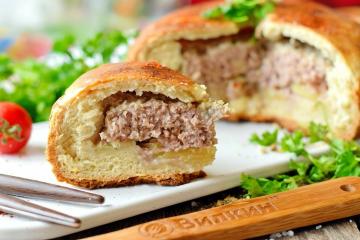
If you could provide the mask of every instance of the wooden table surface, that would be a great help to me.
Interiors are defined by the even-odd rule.
[[[133,217],[108,224],[84,231],[59,238],[57,238],[58,240],[62,239],[67,240],[78,239],[97,235],[118,230],[135,225],[157,219],[167,217],[193,212],[215,206],[221,204],[225,204],[242,196],[244,191],[239,187],[185,202],[161,209],[146,213]],[[255,239],[262,239],[301,240],[348,240],[360,240],[360,233],[358,229],[360,222],[360,215],[351,218],[338,220],[333,222],[325,223],[300,229],[290,229],[289,231],[282,233],[276,233]]]

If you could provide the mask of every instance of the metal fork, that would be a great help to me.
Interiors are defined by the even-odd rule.
[[[11,214],[23,216],[42,221],[54,223],[66,226],[78,228],[81,224],[80,219],[56,211],[36,204],[31,203],[13,196],[27,197],[31,198],[44,199],[54,201],[58,201],[75,203],[102,204],[105,200],[103,196],[91,193],[70,188],[33,180],[1,174],[0,175],[0,211]]]

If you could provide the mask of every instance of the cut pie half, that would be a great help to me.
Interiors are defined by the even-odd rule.
[[[222,1],[212,1],[185,8],[174,12],[150,25],[142,32],[129,53],[129,60],[147,61],[153,60],[180,72],[198,82],[207,85],[210,96],[230,102],[230,120],[274,121],[289,129],[306,129],[311,121],[328,125],[334,136],[345,139],[353,138],[358,135],[360,122],[359,95],[360,65],[360,26],[331,8],[309,1],[301,1],[297,4],[279,4],[272,13],[268,14],[255,28],[246,24],[239,24],[223,19],[212,20],[203,18],[204,11],[224,3]]]
[[[90,188],[130,185],[142,183],[155,183],[163,185],[177,185],[185,183],[192,179],[205,176],[202,169],[214,160],[216,149],[214,145],[216,144],[214,121],[221,118],[227,109],[221,101],[211,101],[204,86],[196,84],[179,73],[154,63],[106,64],[83,75],[68,88],[64,96],[59,99],[53,107],[50,122],[50,131],[47,152],[48,158],[58,179],[79,186]]]

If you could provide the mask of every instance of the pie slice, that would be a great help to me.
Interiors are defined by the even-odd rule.
[[[134,63],[110,64],[101,66],[84,74],[70,86],[62,97],[53,106],[50,122],[50,131],[47,150],[48,159],[53,166],[53,170],[58,179],[79,186],[89,188],[109,187],[145,183],[154,183],[164,185],[177,185],[186,183],[195,178],[204,177],[203,168],[214,160],[216,149],[214,145],[216,144],[214,122],[222,117],[226,110],[226,106],[220,101],[214,101],[210,100],[205,87],[197,84],[179,73],[154,63]]]

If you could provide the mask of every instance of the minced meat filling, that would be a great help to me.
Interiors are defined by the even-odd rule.
[[[160,95],[145,94],[144,96],[139,96],[129,93],[123,93],[114,97],[118,100],[113,99],[107,102],[112,102],[105,114],[105,125],[103,130],[100,134],[101,139],[107,142],[133,140],[138,142],[140,146],[145,142],[151,141],[160,144],[163,151],[174,151],[193,147],[197,148],[207,146],[214,144],[215,138],[214,121],[222,117],[222,110],[213,108],[203,109],[196,104],[175,101]]]
[[[214,44],[214,40],[210,40],[208,45],[202,39],[203,46],[197,49],[195,43],[191,44],[189,43],[183,44],[184,40],[180,41],[182,45],[183,61],[182,72],[186,75],[191,77],[195,80],[208,86],[210,93],[214,96],[221,99],[228,100],[233,98],[234,88],[239,84],[246,88],[246,95],[250,95],[260,88],[272,88],[285,91],[291,94],[291,86],[294,84],[303,84],[312,86],[319,94],[327,90],[327,85],[325,80],[327,68],[330,64],[317,50],[307,45],[294,40],[284,39],[284,41],[264,43],[260,41],[255,42],[251,41],[237,41],[225,39]]]
[[[257,81],[265,87],[267,86],[278,89],[290,89],[291,85],[295,83],[298,84],[306,84],[312,86],[318,93],[327,90],[327,85],[325,80],[327,65],[329,65],[325,58],[321,57],[314,49],[298,44],[297,45],[280,43],[275,43],[268,46],[266,54],[262,62],[262,64],[259,70],[259,79],[253,79],[253,81]]]
[[[250,75],[261,66],[262,49],[260,47],[250,43],[236,42],[238,43],[224,42],[215,47],[209,48],[205,53],[201,54],[194,49],[188,51],[184,51],[183,56],[184,60],[183,65],[183,72],[194,80],[207,85],[213,95],[215,92],[217,98],[223,99],[226,98],[225,93],[228,80],[232,80],[242,75]]]

